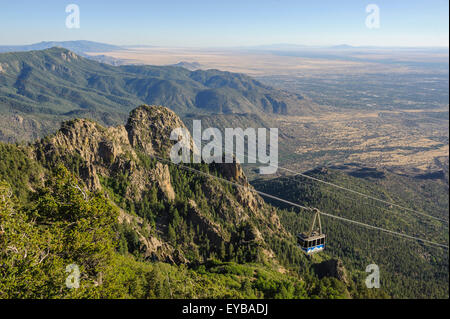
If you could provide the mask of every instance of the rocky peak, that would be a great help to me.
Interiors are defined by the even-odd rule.
[[[144,105],[137,108],[132,111],[125,127],[128,133],[129,141],[133,148],[144,152],[150,155],[158,155],[164,157],[168,157],[170,153],[170,149],[174,145],[175,141],[170,140],[171,133],[174,129],[179,128],[187,129],[186,127],[179,117],[172,111],[167,108],[160,106],[150,106]],[[192,145],[192,140],[189,144]]]
[[[95,122],[85,119],[76,119],[63,123],[59,131],[53,135],[35,144],[36,156],[39,160],[45,157],[46,161],[56,158],[71,163],[78,162],[80,176],[86,184],[89,189],[94,190],[100,189],[99,174],[104,175],[110,175],[111,171],[123,170],[129,167],[130,159],[137,157],[129,144],[127,132],[123,126],[105,128]]]
[[[159,200],[173,203],[176,198],[174,183],[168,165],[159,161],[150,163],[152,156],[167,158],[175,141],[170,140],[172,129],[179,128],[187,129],[179,117],[173,111],[161,106],[141,106],[132,111],[126,125],[106,128],[90,120],[78,119],[65,122],[57,133],[35,144],[34,151],[38,159],[48,163],[61,161],[78,174],[90,190],[110,192],[112,187],[124,198],[134,203],[139,203],[149,194],[149,190],[155,189],[159,195]],[[187,222],[200,230],[218,250],[222,242],[229,242],[230,238],[240,238],[228,225],[240,225],[251,221],[255,224],[246,228],[246,240],[262,247],[266,247],[262,233],[279,233],[284,232],[275,212],[267,207],[262,199],[252,189],[239,163],[210,164],[225,178],[250,188],[237,188],[234,194],[225,190],[220,182],[212,179],[202,184],[201,191],[208,200],[210,211],[193,202],[188,205]],[[153,235],[139,241],[144,245],[147,256],[155,255],[161,260],[166,260],[169,254],[176,260],[185,260],[181,257],[175,259],[174,251],[165,239],[167,216],[162,215],[156,224]],[[145,233],[138,222],[131,222],[137,233]],[[193,149],[193,141],[189,134],[189,142]]]

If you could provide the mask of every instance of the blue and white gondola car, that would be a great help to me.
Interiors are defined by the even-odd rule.
[[[297,235],[297,239],[299,247],[301,248],[303,252],[307,254],[311,254],[319,252],[324,250],[325,248],[325,234],[314,233],[309,236],[304,233],[302,233]]]

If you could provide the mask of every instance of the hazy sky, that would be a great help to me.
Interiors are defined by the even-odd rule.
[[[142,1],[132,0],[110,1],[96,0],[46,0],[37,1],[11,0],[0,0],[0,44],[26,44],[43,41],[88,40],[115,44],[179,46],[235,46],[286,43],[314,45],[330,45],[339,44],[395,46],[448,46],[449,28],[448,9],[448,0],[369,0],[313,1],[291,0],[151,0]],[[66,29],[66,6],[72,3],[80,7],[80,29]],[[380,10],[380,28],[367,29],[365,22],[368,15],[365,8],[369,4],[377,4]]]

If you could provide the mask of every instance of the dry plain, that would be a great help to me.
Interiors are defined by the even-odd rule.
[[[350,162],[361,163],[368,166],[387,167],[410,172],[436,171],[448,165],[449,150],[448,141],[448,87],[444,99],[431,105],[428,98],[422,101],[415,96],[408,97],[384,94],[385,91],[394,91],[404,83],[395,81],[386,88],[381,85],[369,86],[360,91],[351,87],[345,89],[351,92],[338,100],[341,104],[359,102],[365,107],[358,109],[334,108],[327,105],[312,116],[282,116],[266,118],[268,125],[274,125],[279,128],[283,135],[280,143],[284,143],[283,151],[280,155],[280,163],[294,169],[305,170],[318,165],[328,165]],[[215,69],[248,74],[275,86],[302,94],[319,105],[324,102],[316,96],[329,98],[336,92],[328,91],[326,87],[312,90],[303,84],[299,87],[297,80],[302,78],[302,83],[308,83],[308,79],[324,79],[337,82],[354,78],[364,86],[364,81],[371,84],[374,80],[369,75],[376,73],[382,83],[384,74],[386,78],[399,75],[417,82],[418,91],[422,90],[428,82],[433,82],[433,72],[444,76],[448,84],[448,71],[437,69],[430,70],[423,66],[429,63],[445,63],[448,59],[448,52],[423,52],[419,50],[371,50],[367,51],[359,50],[349,52],[335,51],[324,51],[280,52],[275,50],[239,49],[171,48],[151,47],[149,48],[130,48],[126,50],[91,54],[95,55],[107,55],[120,60],[125,64],[169,65],[183,62],[198,63],[201,69]],[[377,108],[377,97],[383,98],[383,103],[395,102],[413,106],[399,109],[394,107]],[[414,79],[415,75],[425,75],[429,77]],[[375,101],[371,103],[367,102],[367,95]],[[434,87],[427,88],[431,92],[435,91]]]

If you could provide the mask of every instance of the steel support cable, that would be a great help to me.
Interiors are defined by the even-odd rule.
[[[444,219],[427,214],[418,211],[407,207],[402,206],[392,202],[377,198],[373,196],[362,193],[342,186],[329,182],[307,175],[303,173],[297,172],[290,169],[273,165],[266,163],[263,164],[266,165],[295,174],[290,177],[300,176],[301,176],[327,185],[341,189],[364,197],[370,199],[389,205],[394,206],[400,209],[404,210],[420,215],[437,220],[442,222],[449,223],[449,221]],[[244,154],[239,154],[245,157],[250,158],[249,156]],[[256,157],[251,159],[256,160]],[[289,177],[291,176],[287,176],[285,177]],[[299,182],[301,181],[296,181]]]
[[[278,197],[270,194],[253,189],[251,189],[247,186],[213,175],[179,163],[173,163],[172,161],[152,155],[149,156],[166,163],[175,165],[177,166],[195,173],[198,173],[204,176],[214,178],[220,181],[242,188],[247,189],[251,191],[259,194],[262,196],[268,197],[287,204],[310,211],[314,211],[314,208],[309,207],[298,204]],[[321,216],[322,215],[358,225],[364,227],[381,231],[393,235],[398,236],[412,240],[421,242],[429,245],[448,249],[450,246],[443,244],[439,243],[413,236],[382,228],[382,227],[375,226],[356,221],[343,217],[321,212]]]

